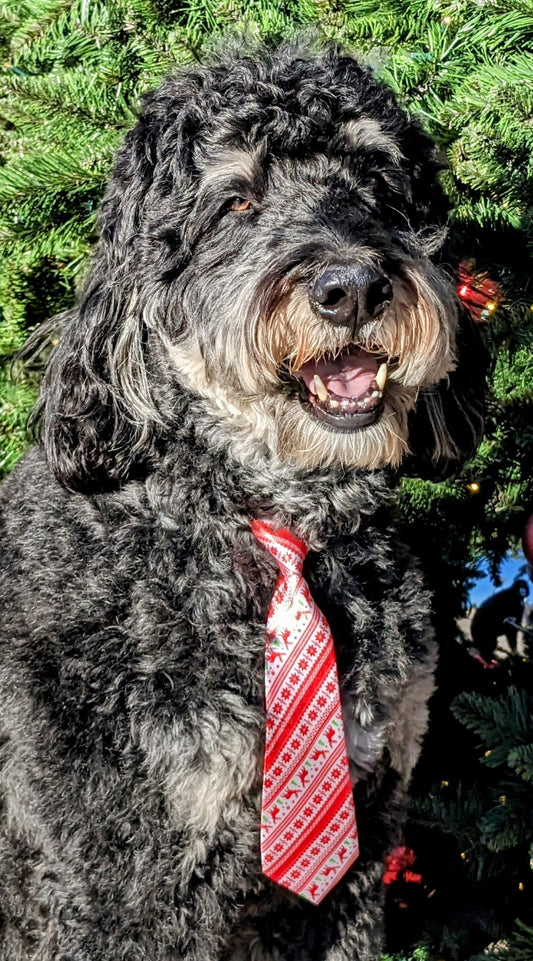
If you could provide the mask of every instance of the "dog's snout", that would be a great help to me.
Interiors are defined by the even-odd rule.
[[[357,326],[377,316],[390,303],[392,296],[392,286],[388,277],[377,270],[353,265],[332,265],[325,270],[309,288],[309,299],[314,310],[333,324]]]

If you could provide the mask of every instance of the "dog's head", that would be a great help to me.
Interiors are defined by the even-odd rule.
[[[432,142],[399,108],[391,92],[347,55],[332,47],[314,55],[288,47],[246,55],[228,51],[211,65],[180,72],[146,99],[141,119],[122,146],[100,216],[101,237],[90,275],[46,373],[41,408],[47,454],[62,483],[75,488],[121,479],[148,458],[155,439],[164,446],[183,414],[184,398],[193,398],[197,417],[211,425],[239,457],[264,458],[306,469],[332,464],[368,468],[399,464],[409,450],[409,434],[441,464],[460,458],[476,444],[482,419],[471,364],[465,376],[458,362],[458,308],[451,275],[435,262],[444,239],[445,209]]]

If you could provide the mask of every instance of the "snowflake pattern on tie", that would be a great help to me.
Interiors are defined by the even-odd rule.
[[[349,772],[334,645],[329,625],[312,597],[302,573],[303,564],[308,551],[307,545],[286,529],[275,530],[268,522],[251,521],[253,535],[274,557],[281,571],[268,614],[265,665],[266,733],[261,823],[261,859],[264,873],[282,886],[318,905],[357,859],[359,850],[354,804]]]

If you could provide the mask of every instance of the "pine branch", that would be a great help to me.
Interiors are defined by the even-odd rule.
[[[507,763],[509,750],[518,744],[528,744],[533,738],[533,696],[526,691],[511,686],[506,693],[497,699],[486,698],[474,693],[465,692],[457,697],[452,705],[452,711],[455,716],[466,728],[479,736],[483,745],[491,752],[483,758],[488,767],[497,767]]]
[[[530,961],[533,956],[533,928],[517,920],[515,930],[508,942],[508,948],[505,958],[496,958],[496,961]]]
[[[509,752],[507,760],[510,767],[527,782],[533,782],[533,742],[516,746],[512,748]]]
[[[39,194],[43,191],[57,192],[67,190],[72,193],[102,188],[108,171],[106,163],[101,157],[93,156],[86,159],[84,154],[78,155],[64,151],[45,156],[39,154],[16,161],[12,161],[0,169],[0,204],[23,200],[32,193]]]

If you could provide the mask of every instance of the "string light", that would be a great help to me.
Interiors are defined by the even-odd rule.
[[[499,799],[500,804],[505,805],[507,804],[507,796],[505,795],[501,795],[500,794]]]
[[[474,481],[468,484],[467,483],[467,488],[470,493],[473,494],[478,494],[481,489],[481,485],[478,481]]]
[[[488,749],[484,754],[485,757],[490,757],[492,754],[493,753],[491,749]]]

